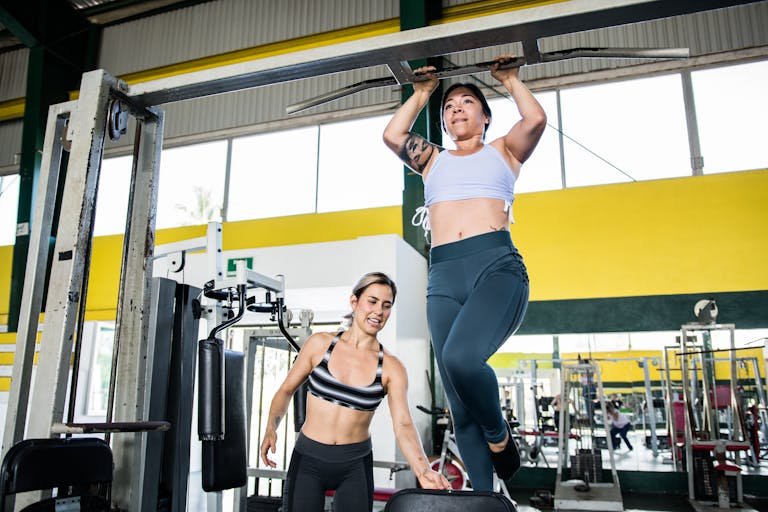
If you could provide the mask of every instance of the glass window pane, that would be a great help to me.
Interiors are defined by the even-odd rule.
[[[702,154],[704,158],[704,173],[712,173],[764,168],[768,167],[768,153],[765,148],[765,120],[768,116],[768,96],[766,92],[768,81],[768,60],[758,62],[693,72],[692,78]]]
[[[402,204],[403,178],[403,164],[385,145],[382,140],[383,131],[391,116],[378,116],[370,118],[331,124],[321,126],[317,212],[324,212],[368,208]]]
[[[515,193],[561,189],[562,185],[559,151],[559,141],[557,129],[557,113],[556,94],[553,92],[535,93],[535,96],[546,112],[548,119],[548,125],[531,157],[525,162],[515,187]],[[493,117],[491,124],[486,135],[486,141],[491,141],[506,134],[509,130],[521,117],[514,102],[509,98],[498,98],[488,101]]]
[[[564,144],[567,187],[632,181],[622,171],[637,180],[645,180],[690,175],[690,161],[680,75],[663,76],[567,89],[561,92],[563,130],[566,136]]]
[[[224,177],[226,162],[227,141],[217,141],[164,150],[161,159],[156,227],[159,229],[168,227],[205,224],[210,221],[221,220],[221,209],[223,202]]]
[[[553,350],[553,339],[552,335],[525,335],[515,334],[508,338],[496,353],[527,353],[540,354],[542,353],[551,354]]]
[[[15,245],[16,225],[18,210],[18,201],[20,182],[19,174],[0,177],[0,245]]]
[[[96,325],[88,390],[88,396],[85,413],[89,416],[102,416],[106,414],[107,410],[108,395],[114,339],[114,324],[100,322]]]
[[[132,156],[104,159],[102,165],[99,181],[99,186],[97,198],[97,207],[95,215],[94,235],[122,234],[125,230],[131,173]]]
[[[233,140],[227,221],[283,216],[315,212],[317,151],[317,126],[262,134]]]

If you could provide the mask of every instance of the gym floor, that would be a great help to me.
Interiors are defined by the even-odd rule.
[[[658,456],[654,457],[652,451],[644,446],[643,431],[630,431],[628,436],[634,449],[630,452],[623,443],[619,449],[614,451],[617,471],[639,471],[672,472],[673,468],[670,459],[670,451],[661,451]],[[670,494],[624,494],[623,499],[626,512],[664,512],[669,511],[686,512],[694,510],[689,504],[686,496]],[[536,489],[516,489],[512,491],[513,498],[517,501],[520,512],[534,512],[551,509],[537,508],[530,505],[529,499],[536,494]],[[542,452],[551,468],[555,469],[557,465],[557,447],[553,446],[549,447],[544,446]],[[764,461],[759,468],[755,468],[742,464],[745,475],[768,475],[768,466]],[[754,500],[745,495],[745,501],[758,511],[768,512],[768,500]],[[607,458],[608,451],[604,451],[604,467],[608,467]],[[537,467],[542,468],[547,467],[543,460],[539,460]]]
[[[686,496],[672,495],[649,495],[633,494],[631,495],[623,495],[625,512],[694,512],[694,510],[689,504]],[[529,505],[529,498],[535,495],[535,490],[516,490],[511,493],[513,498],[517,503],[519,512],[537,512],[541,510],[553,510],[551,509],[541,509],[533,507]],[[747,500],[748,504],[760,512],[768,512],[768,501],[762,500],[758,501],[752,500]]]

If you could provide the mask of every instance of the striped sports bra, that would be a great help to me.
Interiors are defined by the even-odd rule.
[[[384,354],[383,348],[380,344],[376,374],[374,381],[370,385],[363,387],[350,386],[341,382],[329,372],[328,364],[333,350],[342,333],[340,331],[333,339],[322,360],[312,371],[309,376],[309,383],[308,388],[310,393],[317,397],[345,407],[363,411],[374,412],[382,400],[387,394],[382,384],[382,366]]]

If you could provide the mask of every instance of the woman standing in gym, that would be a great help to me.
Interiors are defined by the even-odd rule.
[[[446,150],[409,131],[438,83],[432,66],[416,69],[426,80],[414,83],[414,93],[395,113],[384,132],[384,141],[410,168],[421,175],[425,185],[424,227],[432,231],[427,297],[427,315],[434,351],[452,412],[457,443],[474,489],[492,490],[494,468],[501,479],[510,478],[520,466],[519,454],[500,408],[497,377],[486,361],[519,326],[527,308],[529,289],[527,273],[522,258],[512,243],[509,230],[514,185],[523,164],[532,153],[546,126],[546,113],[518,76],[518,69],[500,69],[511,58],[503,55],[491,68],[491,75],[503,85],[514,99],[522,118],[505,135],[486,144],[484,140],[492,115],[483,93],[474,84],[454,84],[446,90],[441,103],[442,127],[456,145],[456,150]]]
[[[325,491],[335,489],[334,508],[340,511],[371,511],[373,502],[372,451],[369,430],[375,410],[383,398],[387,396],[396,440],[421,486],[425,488],[446,489],[451,488],[444,476],[432,471],[411,418],[407,398],[407,374],[401,362],[382,347],[376,336],[389,319],[396,295],[396,284],[383,273],[374,272],[364,275],[355,286],[350,300],[349,329],[336,333],[316,333],[307,339],[289,373],[272,400],[266,430],[260,449],[262,462],[271,467],[276,467],[276,463],[268,458],[268,452],[276,452],[277,428],[297,388],[308,378],[309,384],[306,407],[306,418],[295,444],[284,487],[282,510],[286,512],[320,512],[324,509]]]

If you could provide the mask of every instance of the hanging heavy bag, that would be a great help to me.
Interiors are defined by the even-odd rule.
[[[517,506],[502,494],[488,491],[454,491],[419,489],[404,489],[394,494],[388,501],[384,511],[389,512],[494,512],[517,512]]]

